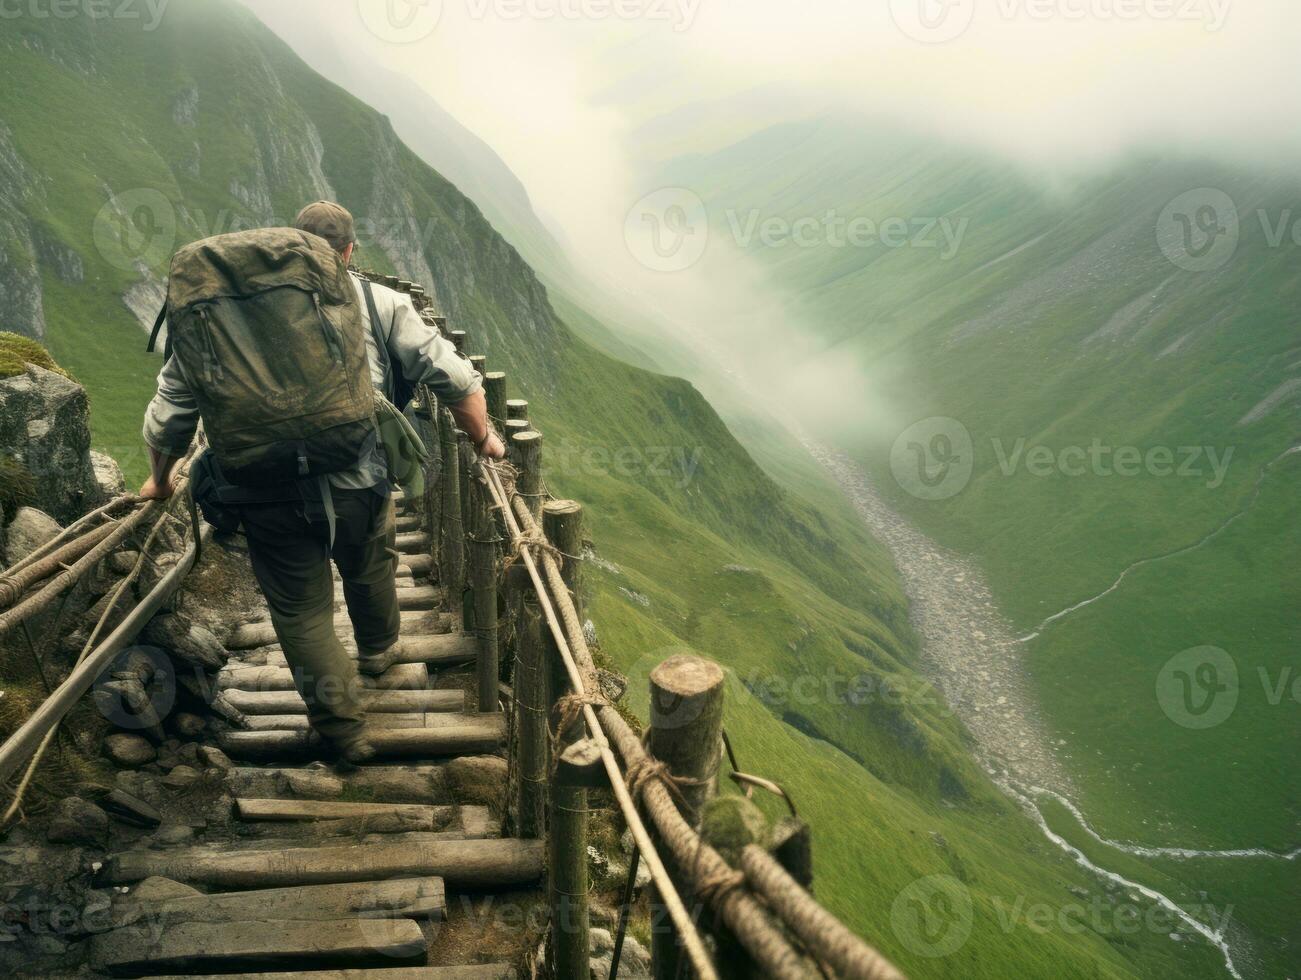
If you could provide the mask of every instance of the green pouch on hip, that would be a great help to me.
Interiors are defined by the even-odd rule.
[[[415,429],[404,415],[389,400],[375,393],[376,417],[379,442],[384,448],[390,482],[399,485],[409,499],[423,496],[425,484],[424,474],[429,454]]]

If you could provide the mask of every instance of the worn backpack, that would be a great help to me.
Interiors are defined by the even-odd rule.
[[[277,228],[233,233],[198,241],[180,250],[172,260],[166,302],[149,342],[151,352],[164,322],[168,323],[167,356],[175,354],[193,391],[211,448],[227,480],[244,486],[265,486],[319,476],[356,466],[368,442],[374,443],[376,424],[362,309],[341,258],[324,239],[295,229]]]

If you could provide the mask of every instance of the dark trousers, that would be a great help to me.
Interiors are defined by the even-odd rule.
[[[336,490],[332,491],[336,520],[335,542],[331,549],[327,523],[305,519],[303,503],[282,503],[245,506],[241,512],[255,574],[268,603],[272,622],[297,688],[306,703],[310,726],[333,743],[347,745],[361,736],[364,724],[359,695],[361,684],[356,665],[335,631],[335,595],[330,563],[332,557],[343,581],[343,593],[357,646],[364,652],[384,651],[399,639],[400,617],[394,580],[397,560],[393,501],[372,490]]]

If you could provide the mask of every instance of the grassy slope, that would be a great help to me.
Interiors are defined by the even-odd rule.
[[[394,177],[435,232],[424,249],[459,322],[486,341],[493,364],[509,369],[516,388],[532,397],[549,446],[703,448],[700,471],[691,481],[634,467],[622,476],[589,459],[550,469],[552,489],[589,503],[592,538],[622,572],[594,570],[592,607],[606,651],[634,673],[681,646],[714,656],[745,680],[862,673],[915,690],[902,601],[881,549],[845,520],[827,518],[767,480],[690,385],[619,364],[573,338],[547,307],[528,269],[454,189],[405,150],[397,151]],[[45,194],[28,208],[30,217],[86,261],[87,281],[71,284],[45,277],[50,342],[61,361],[92,389],[97,441],[140,475],[135,437],[156,364],[140,353],[143,337],[119,296],[137,277],[105,264],[90,240],[94,217],[110,191],[153,187],[184,208],[178,239],[197,237],[221,214],[248,217],[248,209],[229,193],[232,177],[248,183],[269,142],[304,145],[305,119],[313,121],[325,146],[324,169],[340,197],[360,211],[368,200],[373,147],[387,138],[386,125],[371,111],[314,75],[250,20],[223,6],[174,3],[157,34],[141,35],[130,22],[6,22],[0,58],[0,113],[24,158],[45,178]],[[1154,942],[1002,928],[993,901],[1064,903],[1067,883],[1089,883],[1039,841],[1029,823],[1008,809],[967,759],[962,733],[938,704],[876,702],[855,709],[820,696],[763,704],[738,690],[728,721],[745,765],[786,781],[817,830],[821,895],[848,920],[919,974],[980,977],[1177,975],[1209,958],[1205,949],[1172,950]],[[960,952],[936,964],[908,949],[888,926],[894,897],[916,876],[936,873],[959,876],[976,894],[975,930]],[[276,213],[291,214],[311,188],[281,174],[267,189]],[[171,115],[176,95],[193,84],[201,92],[196,127],[179,128]],[[203,153],[197,177],[179,166],[197,143]],[[782,722],[786,713],[846,751]],[[649,605],[630,600],[622,589],[642,594]]]
[[[667,178],[700,191],[710,203],[720,238],[725,209],[766,202],[765,215],[940,216],[971,221],[961,251],[946,263],[932,249],[752,249],[794,297],[789,315],[818,329],[829,351],[860,361],[865,383],[899,408],[892,427],[847,427],[834,435],[864,461],[898,505],[944,543],[980,557],[1002,606],[1023,633],[1049,614],[1106,589],[1130,562],[1193,544],[1252,501],[1260,471],[1297,438],[1294,402],[1247,426],[1237,422],[1297,369],[1300,276],[1295,247],[1267,248],[1256,214],[1263,207],[1274,222],[1298,197],[1297,182],[1231,172],[1208,164],[1131,161],[1107,176],[1050,189],[1003,165],[877,127],[830,120],[766,132],[711,158],[681,160]],[[1117,592],[1055,625],[1028,646],[1033,676],[1084,788],[1083,809],[1108,837],[1195,847],[1296,846],[1298,823],[1295,702],[1270,703],[1257,680],[1261,669],[1275,682],[1295,670],[1299,456],[1273,468],[1250,513],[1202,549],[1134,571]],[[1223,486],[1207,487],[1208,478],[1003,475],[993,448],[992,439],[1049,445],[1211,446],[1234,453]],[[899,491],[889,472],[890,444],[909,423],[932,415],[958,418],[975,440],[975,476],[962,494],[943,502],[916,501]],[[1187,273],[1166,262],[1156,243],[1157,215],[1176,194],[1206,185],[1225,189],[1243,217],[1242,242],[1232,262],[1214,274]],[[1208,732],[1173,725],[1152,696],[1158,670],[1172,654],[1200,645],[1221,646],[1236,658],[1245,686],[1231,720]],[[1250,918],[1266,973],[1295,960],[1297,895],[1279,904],[1276,875],[1251,876],[1221,864],[1244,918]],[[1218,870],[1198,866],[1189,876],[1214,878]]]

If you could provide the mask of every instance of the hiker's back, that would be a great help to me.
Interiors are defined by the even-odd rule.
[[[192,387],[211,447],[227,478],[237,483],[263,485],[335,472],[356,466],[362,449],[374,432],[374,407],[362,309],[341,258],[324,239],[293,229],[261,229],[208,238],[182,248],[172,260],[166,308],[170,346]]]

